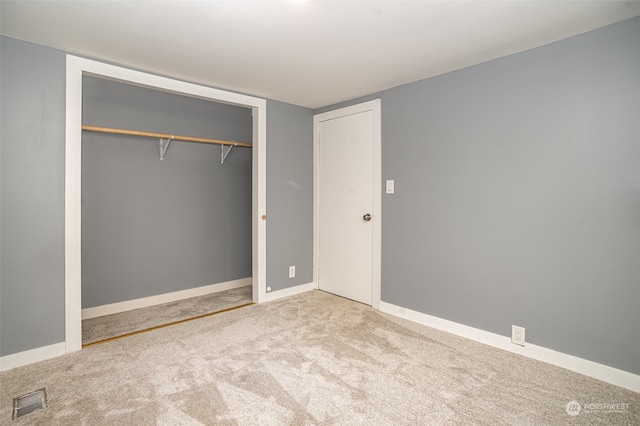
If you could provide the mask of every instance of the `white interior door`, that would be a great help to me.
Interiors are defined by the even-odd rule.
[[[361,111],[351,109],[339,110],[335,112],[316,116],[317,190],[316,200],[317,204],[317,280],[319,289],[369,305],[374,301],[374,226],[379,219],[379,210],[374,199],[376,178],[374,163],[377,118],[374,110],[365,108]]]

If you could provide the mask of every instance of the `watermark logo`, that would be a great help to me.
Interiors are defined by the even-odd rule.
[[[566,411],[568,415],[572,416],[576,416],[580,413],[581,409],[581,407],[580,403],[574,400],[569,402],[568,402],[565,408]]]
[[[577,401],[574,400],[567,403],[565,409],[566,413],[571,416],[578,416],[581,412],[585,413],[599,411],[603,411],[611,413],[623,413],[628,412],[629,408],[629,403],[585,403],[581,404]]]

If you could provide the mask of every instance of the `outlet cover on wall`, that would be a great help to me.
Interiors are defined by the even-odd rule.
[[[512,343],[522,346],[524,346],[525,342],[525,328],[514,325],[512,325],[512,340],[511,338]]]
[[[295,276],[295,266],[290,266],[289,269],[289,278],[294,278]]]

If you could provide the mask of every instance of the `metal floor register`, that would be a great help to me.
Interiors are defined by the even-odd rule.
[[[43,409],[47,407],[46,389],[44,388],[13,399],[13,411],[12,420],[33,412],[38,409]]]

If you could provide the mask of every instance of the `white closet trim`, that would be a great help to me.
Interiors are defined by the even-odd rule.
[[[196,98],[251,108],[253,112],[253,142],[252,252],[253,302],[260,303],[266,301],[266,100],[149,74],[74,56],[66,55],[66,143],[65,168],[65,353],[80,350],[82,345],[81,326],[82,313],[81,304],[81,174],[82,76],[87,75],[105,78]]]

